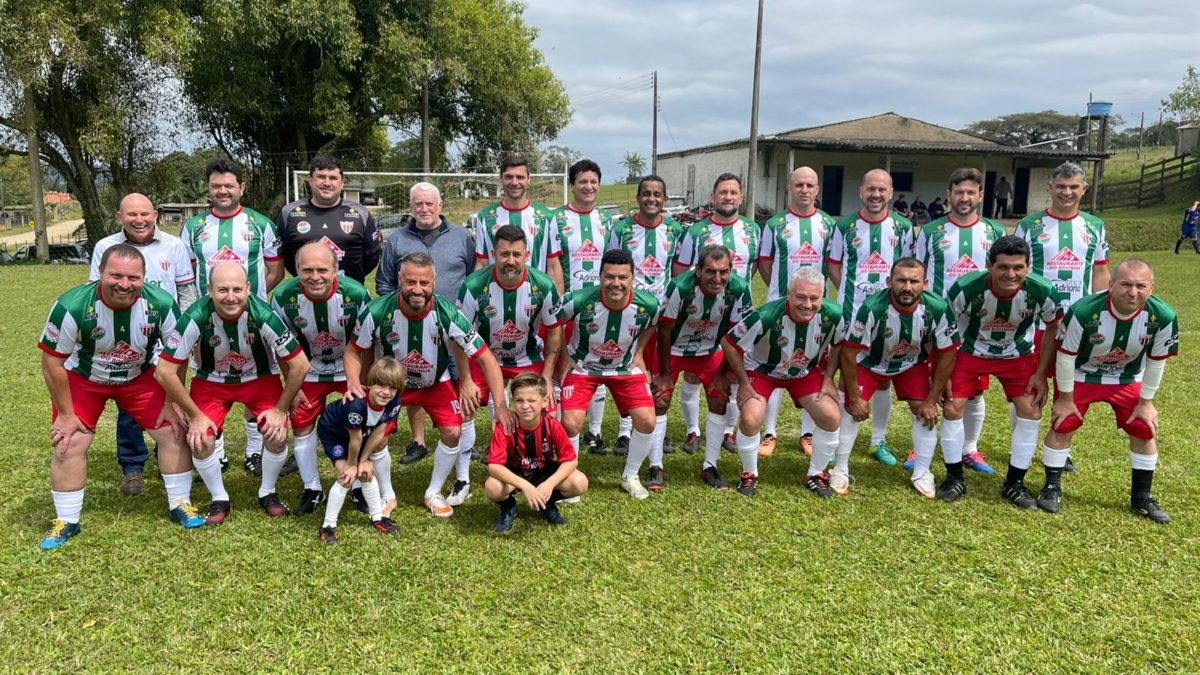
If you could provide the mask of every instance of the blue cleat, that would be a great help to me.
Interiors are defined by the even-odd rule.
[[[46,534],[40,544],[40,550],[52,550],[60,548],[72,537],[78,535],[81,531],[80,523],[68,523],[59,519],[54,519],[51,528]]]
[[[881,441],[873,446],[873,456],[877,461],[885,466],[894,466],[898,463],[885,439]]]
[[[915,450],[910,450],[907,459],[903,462],[902,466],[905,471],[912,471],[915,463]]]
[[[186,529],[198,528],[205,524],[205,518],[200,513],[192,504],[181,501],[176,501],[174,506],[169,510],[169,514],[172,521],[180,525]]]
[[[995,475],[995,469],[988,464],[983,454],[979,452],[973,452],[963,456],[963,462],[966,467],[978,473],[989,475]]]

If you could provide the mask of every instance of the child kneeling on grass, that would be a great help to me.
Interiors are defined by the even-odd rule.
[[[560,423],[546,412],[548,391],[544,380],[537,373],[525,372],[513,379],[510,386],[512,404],[519,424],[512,434],[505,434],[498,424],[494,429],[489,453],[488,476],[484,486],[488,498],[499,506],[500,512],[494,528],[497,533],[508,534],[512,531],[517,512],[516,492],[521,492],[531,508],[541,511],[546,520],[555,525],[565,525],[567,521],[558,510],[557,503],[561,499],[579,496],[588,490],[588,478],[578,469],[577,453]]]
[[[330,404],[322,414],[316,431],[328,458],[332,461],[337,472],[337,478],[330,490],[323,524],[319,531],[319,539],[327,544],[337,544],[337,518],[354,480],[359,479],[373,527],[379,532],[390,535],[398,534],[399,529],[391,519],[383,516],[381,499],[372,457],[383,449],[389,436],[396,428],[396,420],[401,406],[400,397],[405,385],[406,370],[393,358],[383,357],[371,366],[366,379],[367,393],[365,398],[345,399]]]

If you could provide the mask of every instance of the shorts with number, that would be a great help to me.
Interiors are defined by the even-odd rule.
[[[284,392],[279,376],[268,375],[240,384],[228,384],[211,382],[206,380],[193,378],[190,391],[191,397],[204,415],[210,419],[219,431],[223,430],[224,420],[235,403],[243,404],[252,417],[256,418],[262,413],[274,407]]]
[[[490,388],[482,369],[473,359],[470,364],[472,380],[480,390],[479,403],[482,406],[487,404],[490,398]],[[502,378],[506,384],[522,373],[531,372],[541,376],[543,369],[543,364],[530,364],[532,365],[510,367],[500,366]],[[555,407],[553,397],[550,395],[547,412],[555,412]]]
[[[403,406],[419,406],[425,409],[436,426],[440,428],[452,427],[460,428],[462,422],[460,404],[454,388],[448,380],[437,383],[430,387],[415,389],[406,389],[401,396],[401,402]]]
[[[291,416],[293,429],[305,429],[314,425],[326,407],[326,400],[329,395],[337,395],[344,394],[346,389],[345,382],[304,382],[301,391],[309,403],[298,406]]]
[[[713,387],[717,373],[723,362],[723,352],[718,350],[714,354],[706,356],[670,356],[670,370],[673,381],[682,373],[689,373],[695,375],[700,381],[709,399],[728,399],[731,392]]]
[[[586,375],[572,372],[567,374],[562,383],[561,407],[564,411],[577,410],[586,410],[590,404],[597,388],[603,385],[611,393],[621,416],[625,416],[632,410],[640,408],[653,408],[654,404],[645,375],[604,376]]]
[[[161,425],[156,424],[166,402],[165,392],[154,377],[155,368],[151,367],[134,379],[124,384],[109,385],[97,383],[68,370],[68,381],[74,414],[90,431],[94,432],[98,421],[108,400],[116,401],[118,407],[130,415],[142,429],[151,430],[170,425],[166,421]],[[58,413],[52,402],[52,419],[57,419]]]
[[[1127,424],[1126,420],[1130,418],[1140,398],[1141,383],[1121,384],[1097,384],[1076,382],[1074,389],[1074,402],[1082,417],[1071,416],[1063,420],[1055,427],[1055,431],[1062,433],[1071,433],[1081,428],[1090,406],[1094,403],[1108,403],[1113,410],[1117,427],[1123,430],[1130,436],[1147,440],[1155,438],[1154,430],[1141,419],[1136,419]],[[1059,395],[1056,387],[1055,398]]]
[[[894,387],[898,399],[902,401],[923,401],[929,394],[931,386],[931,371],[928,361],[915,364],[910,368],[898,374],[890,376],[880,375],[860,365],[857,369],[857,380],[860,388],[862,400],[867,401],[878,391],[885,390],[890,386]]]
[[[779,379],[754,371],[749,371],[748,376],[754,391],[765,398],[769,398],[776,389],[782,389],[787,391],[796,407],[800,407],[802,398],[820,392],[825,371],[820,367],[815,367],[809,374],[797,379]]]
[[[955,399],[964,399],[973,397],[978,388],[980,378],[990,375],[996,377],[1000,382],[1008,401],[1024,395],[1028,382],[1037,370],[1038,356],[1034,354],[1013,358],[986,359],[960,351],[957,355],[954,370],[951,375],[951,391]]]

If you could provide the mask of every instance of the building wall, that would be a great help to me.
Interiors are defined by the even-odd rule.
[[[689,206],[706,204],[709,200],[716,177],[725,172],[733,173],[745,179],[745,169],[748,159],[748,150],[746,144],[734,148],[711,151],[700,151],[672,157],[659,157],[657,164],[658,173],[666,182],[668,195],[683,195],[688,201]]]

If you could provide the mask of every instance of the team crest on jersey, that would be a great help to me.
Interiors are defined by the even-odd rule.
[[[643,329],[643,327],[639,325],[627,327],[627,332],[631,337],[635,338],[639,336]]]
[[[1015,331],[1017,327],[1006,319],[1000,318],[996,318],[988,322],[987,322],[980,326],[980,331],[995,332],[1008,332]]]
[[[879,252],[873,252],[869,257],[858,265],[857,269],[859,273],[866,274],[887,274],[890,270],[890,266]]]
[[[242,232],[241,236],[243,240],[247,242],[251,242],[255,237],[255,232],[248,230],[243,232]]]
[[[775,337],[774,341],[776,345],[782,347],[786,346],[788,342],[788,338],[781,334]]]
[[[821,261],[821,255],[809,242],[805,242],[801,247],[792,253],[789,257],[789,262],[794,264],[811,265],[819,264]]]
[[[160,258],[158,262],[161,269],[165,272],[169,272],[171,267],[171,260],[168,258]]]
[[[889,236],[889,245],[894,248],[898,245],[899,241],[899,237],[895,236],[891,236],[890,238]]]
[[[1090,233],[1085,232],[1080,235],[1081,240],[1084,245],[1089,245],[1092,243],[1093,239]]]
[[[140,327],[140,331],[144,336],[149,337],[154,334],[157,327],[153,324],[144,324]]]
[[[432,345],[436,347],[440,347],[442,341],[440,333],[434,333],[428,337]],[[467,337],[470,338],[473,333]]]
[[[391,331],[385,336],[385,340],[389,343],[393,344],[397,343],[400,339],[399,333],[395,331]]]
[[[342,341],[336,337],[325,331],[320,331],[314,338],[311,343],[312,348],[322,350],[328,350],[335,349],[342,346]]]
[[[433,365],[428,362],[419,351],[414,349],[407,354],[400,362],[409,372],[418,373],[428,373],[433,371]]]
[[[493,339],[503,342],[516,342],[521,340],[526,336],[525,332],[521,330],[511,321],[506,321],[502,328],[498,331],[492,334]]]
[[[111,349],[101,352],[98,356],[100,361],[116,364],[132,364],[136,363],[142,359],[143,353],[134,349],[124,341],[120,341],[114,345]]]
[[[604,343],[595,347],[590,350],[591,354],[601,359],[610,360],[615,360],[624,356],[624,352],[614,340],[610,339]]]
[[[331,240],[326,236],[324,236],[318,241],[330,248],[334,253],[339,263],[343,258],[346,252],[339,247]]]
[[[210,346],[215,347],[221,344],[221,339],[220,335],[214,334],[208,340]]]
[[[743,243],[747,245],[751,243],[752,239],[748,234],[746,235],[742,235],[740,238]]]
[[[1145,333],[1139,337],[1139,343],[1144,346],[1150,343],[1153,337],[1153,335],[1149,333]]]
[[[337,321],[340,327],[345,328],[350,320],[350,316],[344,314],[337,316]]]
[[[1083,269],[1083,263],[1075,253],[1070,248],[1064,248],[1050,260],[1046,262],[1045,267],[1047,271],[1079,271]]]
[[[537,313],[539,307],[532,305],[527,305],[523,307],[525,315],[530,318],[534,317]]]
[[[339,225],[342,231],[346,234],[352,234],[355,224],[353,221],[344,221],[339,221]]]
[[[596,262],[601,259],[602,254],[598,247],[595,246],[593,242],[589,240],[584,242],[571,256],[573,261],[582,262]]]
[[[92,329],[90,334],[93,339],[100,339],[104,337],[106,333],[105,329],[101,326],[97,325]]]
[[[306,318],[300,315],[299,315],[294,318],[293,322],[296,327],[302,329],[307,326],[308,322]]]
[[[527,230],[527,234],[529,238],[536,238],[541,231],[541,227],[538,223],[534,222],[528,225]]]
[[[892,337],[894,333],[893,329],[889,326],[885,326],[883,333],[884,337],[888,338]]]
[[[1047,232],[1041,232],[1037,237],[1037,243],[1042,244],[1048,243],[1053,237]]]
[[[223,370],[233,374],[239,373],[250,360],[236,352],[228,352],[225,356],[218,360],[215,364],[219,370]]]
[[[639,267],[639,270],[646,276],[651,277],[655,277],[663,274],[664,270],[662,266],[654,256],[647,256],[642,262]]]
[[[495,317],[497,313],[497,308],[493,305],[489,304],[485,306],[483,311],[485,315],[490,318]]]
[[[296,227],[298,233],[303,234],[307,234],[311,229],[311,224],[306,221],[300,221]]]

